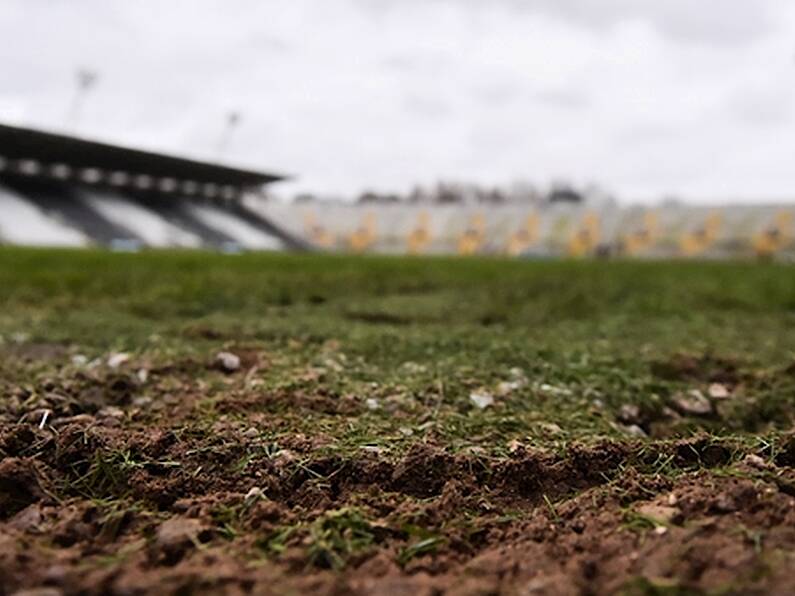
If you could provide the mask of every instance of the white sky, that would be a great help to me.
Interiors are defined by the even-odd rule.
[[[652,200],[671,193],[698,201],[737,198],[760,201],[795,197],[795,1],[786,0],[127,0],[3,0],[0,15],[0,120],[70,131],[114,141],[215,160],[226,113],[238,109],[243,117],[223,158],[242,165],[295,174],[299,180],[281,187],[282,194],[308,189],[323,194],[351,194],[366,188],[389,191],[442,178],[499,185],[520,179],[544,185],[555,179],[600,183],[626,201]],[[78,66],[98,70],[100,81],[87,97],[78,123],[67,120]]]

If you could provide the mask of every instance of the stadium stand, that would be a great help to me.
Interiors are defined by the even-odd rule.
[[[244,196],[261,192],[264,185],[281,180],[282,176],[123,147],[70,136],[14,126],[0,125],[0,241],[27,244],[97,245],[125,249],[135,249],[148,246],[169,246],[269,250],[310,248],[308,243],[284,230],[265,216],[250,210],[241,203]]]
[[[232,252],[243,250],[317,250],[403,254],[502,254],[524,258],[614,256],[645,258],[711,258],[751,256],[792,260],[795,256],[795,205],[731,205],[703,207],[671,203],[651,208],[624,206],[563,187],[554,190],[545,198],[533,192],[523,198],[499,191],[440,185],[434,197],[419,191],[407,197],[366,193],[359,202],[303,201],[288,203],[262,200],[262,187],[282,179],[279,175],[144,151],[25,128],[0,125],[0,243],[79,246],[96,245],[128,250],[149,247],[203,247]]]

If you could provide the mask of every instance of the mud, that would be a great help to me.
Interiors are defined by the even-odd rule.
[[[461,451],[433,438],[418,439],[404,451],[330,449],[334,441],[323,433],[285,432],[289,413],[307,411],[353,416],[362,406],[330,389],[247,391],[247,371],[270,365],[264,355],[241,349],[241,370],[232,376],[214,370],[212,361],[186,360],[162,367],[149,366],[146,383],[131,369],[72,372],[10,388],[0,412],[0,594],[412,594],[688,594],[692,593],[795,594],[795,438],[785,436],[775,443],[698,435],[685,439],[576,441],[546,449],[515,445],[509,452]],[[709,362],[699,381],[739,383],[743,372],[726,361]],[[201,398],[208,382],[228,383],[228,395],[210,417],[202,417]],[[692,375],[689,362],[678,362],[664,374]],[[278,443],[267,432],[280,428]]]
[[[795,546],[795,500],[788,488],[794,475],[785,448],[775,462],[759,453],[738,453],[735,446],[702,439],[653,445],[609,442],[572,446],[563,453],[521,450],[506,458],[482,458],[450,453],[439,445],[418,444],[397,461],[375,454],[354,458],[312,456],[312,441],[297,441],[290,450],[252,456],[243,470],[234,466],[252,447],[229,431],[194,437],[178,436],[175,428],[122,430],[93,421],[53,430],[22,424],[3,429],[0,467],[0,583],[5,593],[42,586],[64,594],[207,593],[296,593],[543,594],[650,593],[667,588],[707,592],[742,586],[741,593],[793,593],[795,581],[788,564]],[[665,455],[680,473],[660,475],[648,467]],[[710,469],[735,458],[731,473],[713,474]],[[672,510],[677,514],[666,521],[643,512]],[[340,529],[328,531],[331,515]],[[350,536],[362,535],[360,546]]]

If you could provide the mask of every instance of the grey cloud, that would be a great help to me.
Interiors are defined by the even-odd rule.
[[[646,20],[662,33],[672,38],[680,40],[721,44],[732,44],[749,42],[764,36],[774,26],[765,1],[731,0],[536,0],[525,2],[518,0],[508,0],[515,8],[553,14],[582,25],[593,27],[608,27],[629,19]]]
[[[491,10],[502,8],[520,12],[542,14],[559,18],[575,25],[597,30],[604,30],[631,19],[647,21],[662,34],[678,41],[725,45],[742,44],[758,40],[775,27],[775,22],[766,0],[489,0],[485,2],[481,0],[355,0],[370,15],[383,19],[404,6],[414,3],[447,3],[464,5],[473,10]]]
[[[426,118],[433,119],[447,116],[452,113],[452,107],[445,102],[434,98],[413,94],[404,97],[403,104],[407,111],[414,115],[420,116]]]
[[[549,89],[540,91],[535,94],[535,99],[541,103],[552,106],[570,109],[580,109],[588,107],[591,103],[588,95],[584,90],[576,89],[559,88],[557,89]]]
[[[715,164],[723,165],[740,187],[758,193],[795,186],[795,174],[788,161],[795,148],[790,63],[783,65],[795,36],[795,10],[784,0],[340,0],[333,3],[305,0],[266,4],[259,0],[176,0],[172,2],[112,0],[5,0],[0,25],[0,58],[5,68],[0,84],[0,115],[45,128],[62,126],[74,89],[74,70],[81,65],[100,71],[101,80],[86,102],[76,133],[213,159],[226,111],[238,108],[244,116],[224,158],[246,165],[297,173],[303,190],[353,194],[365,184],[397,189],[415,180],[465,172],[496,183],[530,167],[536,181],[561,172],[598,178],[624,194],[641,187],[651,193],[667,186],[682,167],[694,168],[703,190],[726,184]],[[758,162],[737,159],[737,146],[767,147],[775,176],[760,176]],[[624,23],[643,22],[625,36]]]
[[[789,88],[771,89],[747,88],[739,92],[729,99],[729,108],[731,113],[746,123],[752,126],[778,126],[789,121],[792,115],[793,95]]]
[[[518,98],[521,94],[521,89],[519,85],[508,81],[485,83],[479,83],[473,90],[473,95],[478,102],[489,107],[501,107]]]

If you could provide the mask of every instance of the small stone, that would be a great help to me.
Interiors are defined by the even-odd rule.
[[[59,418],[53,421],[52,425],[56,427],[60,427],[65,426],[71,424],[82,424],[86,425],[94,422],[95,420],[94,416],[87,414],[78,414],[76,415],[67,417]]]
[[[142,369],[139,369],[136,375],[139,382],[143,384],[144,383],[146,383],[149,377],[149,370],[145,368],[140,368]]]
[[[721,494],[717,496],[712,504],[712,510],[719,513],[731,513],[737,511],[739,507],[736,501],[732,496],[725,494]]]
[[[253,427],[249,427],[249,428],[245,430],[242,434],[243,437],[249,439],[253,439],[258,437],[259,436],[259,432],[257,428]]]
[[[623,404],[619,410],[618,417],[621,422],[634,425],[640,421],[640,414],[641,414],[639,406],[632,404]]]
[[[401,427],[400,426],[399,431],[403,436],[412,436],[414,433],[413,429],[409,427]]]
[[[419,364],[415,362],[409,361],[410,362],[405,362],[401,365],[407,372],[416,374],[423,373],[427,371],[427,367],[423,365]]]
[[[259,500],[266,498],[264,491],[260,487],[254,486],[247,493],[244,498],[245,505],[249,505]]]
[[[639,426],[635,424],[631,424],[623,427],[623,430],[628,434],[632,436],[639,437],[648,437],[647,433]]]
[[[490,394],[486,392],[482,391],[477,391],[471,393],[469,397],[470,401],[478,408],[482,410],[494,404],[494,397]]]
[[[752,467],[759,469],[765,469],[768,467],[768,463],[761,457],[755,454],[747,454],[744,459],[744,463]]]
[[[127,353],[123,353],[119,352],[117,353],[111,353],[107,360],[107,366],[114,369],[118,368],[130,360],[130,355]]]
[[[114,406],[107,406],[97,411],[97,418],[112,418],[119,419],[124,417],[125,413],[121,408]]]
[[[679,394],[673,397],[673,405],[681,412],[686,415],[699,416],[705,416],[710,415],[713,411],[712,403],[698,390],[692,390],[685,394]]]
[[[486,451],[484,447],[478,446],[468,446],[465,450],[466,453],[473,455],[485,455]]]
[[[223,350],[216,355],[216,362],[224,372],[233,372],[238,370],[241,365],[241,361],[238,355]]]
[[[374,411],[380,409],[380,404],[378,400],[374,398],[367,398],[365,401],[365,405],[368,410]]]
[[[516,439],[512,439],[507,445],[509,453],[514,453],[524,448],[524,445],[520,441]]]
[[[670,506],[674,506],[678,504],[678,498],[675,493],[674,494],[673,492],[668,495],[667,500],[667,504]]]
[[[72,356],[71,360],[73,365],[81,367],[86,365],[88,363],[88,359],[85,355],[81,354],[77,354]]]
[[[547,383],[543,383],[538,386],[538,388],[541,392],[546,393],[551,395],[566,396],[571,396],[573,392],[569,389],[564,387],[558,387]]]
[[[658,525],[669,525],[681,522],[682,511],[676,507],[650,503],[646,503],[637,507],[636,512],[646,518]]]
[[[27,342],[30,338],[30,334],[23,332],[15,332],[17,333],[12,333],[10,337],[12,341],[17,344],[21,344]]]
[[[28,532],[37,530],[42,521],[41,509],[38,504],[32,504],[13,516],[8,523],[12,527],[19,530]]]
[[[553,435],[558,435],[563,432],[562,428],[556,423],[541,423],[539,426],[545,433]]]
[[[653,529],[654,534],[659,535],[664,535],[668,532],[668,528],[664,526],[658,526]]]
[[[343,365],[338,361],[331,358],[328,358],[323,361],[323,364],[326,368],[338,373],[343,371],[344,369]]]
[[[527,378],[526,377],[524,370],[518,367],[514,367],[509,370],[509,374],[514,378],[519,380],[523,380]]]
[[[713,383],[709,385],[707,392],[710,398],[717,399],[727,399],[730,397],[730,393],[726,386],[722,384],[718,383]]]
[[[523,382],[516,380],[518,381],[504,381],[499,383],[496,388],[496,393],[501,396],[505,396],[519,389],[523,386]]]

